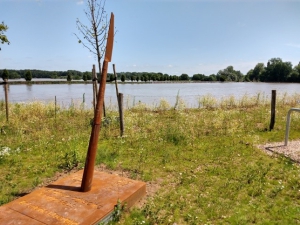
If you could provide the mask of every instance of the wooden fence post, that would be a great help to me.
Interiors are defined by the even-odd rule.
[[[271,118],[269,130],[271,131],[274,127],[275,122],[275,118],[276,104],[276,90],[272,90],[271,108]]]
[[[118,98],[119,111],[120,125],[120,136],[122,137],[124,133],[124,123],[123,108],[123,94],[121,93],[119,93]]]

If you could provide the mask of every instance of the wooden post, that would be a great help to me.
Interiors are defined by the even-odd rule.
[[[275,122],[275,118],[276,104],[276,90],[272,90],[271,108],[271,117],[270,126],[269,130],[271,131],[274,127]]]
[[[117,76],[115,68],[115,64],[113,64],[113,69],[115,81],[116,93],[117,98],[118,100],[119,93],[118,89]]]
[[[118,98],[119,111],[120,121],[120,136],[122,137],[124,133],[124,123],[123,108],[123,94],[121,93],[119,93]]]
[[[120,128],[120,136],[122,137],[124,133],[124,125],[123,108],[123,94],[118,92],[117,76],[115,68],[115,64],[113,64],[113,70],[115,78],[115,82],[116,90],[117,100],[119,112]]]
[[[4,81],[5,95],[6,112],[6,119],[8,123],[9,120],[9,115],[8,100],[8,83],[6,78]]]

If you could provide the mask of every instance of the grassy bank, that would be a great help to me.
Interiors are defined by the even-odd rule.
[[[185,109],[184,104],[179,98],[176,105],[176,110],[164,100],[154,109],[140,103],[131,109],[125,111],[125,137],[120,138],[116,111],[110,111],[102,129],[98,149],[97,164],[103,164],[110,169],[127,172],[132,179],[140,179],[156,187],[156,193],[148,197],[143,207],[122,215],[121,224],[248,224],[252,223],[263,224],[300,224],[300,167],[287,158],[279,155],[270,156],[258,149],[256,145],[271,142],[283,142],[284,138],[286,113],[292,107],[299,107],[299,96],[281,96],[277,98],[276,122],[274,131],[268,131],[270,119],[270,104],[261,95],[252,98],[245,96],[241,99],[228,98],[219,103],[210,96],[200,97],[198,109]],[[10,120],[6,123],[4,102],[0,102],[0,203],[4,204],[20,196],[54,176],[56,172],[83,167],[91,128],[90,123],[93,111],[71,106],[66,109],[58,109],[56,113],[53,104],[44,105],[38,102],[10,105]],[[290,139],[300,138],[300,117],[296,113],[292,118]]]

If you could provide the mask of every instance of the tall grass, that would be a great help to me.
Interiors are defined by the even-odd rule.
[[[299,224],[300,202],[300,167],[287,158],[276,155],[270,156],[258,149],[256,145],[271,142],[283,142],[286,114],[291,107],[299,107],[299,95],[291,96],[284,95],[277,98],[276,119],[275,128],[271,133],[268,129],[270,118],[270,105],[265,96],[259,94],[254,97],[243,96],[240,100],[232,97],[219,101],[210,96],[199,97],[199,108],[187,109],[178,95],[176,110],[164,98],[155,108],[139,102],[125,112],[125,137],[119,137],[118,116],[115,111],[107,111],[107,122],[103,123],[97,155],[97,164],[103,164],[112,169],[127,171],[132,179],[140,179],[160,187],[157,192],[147,199],[146,203],[142,208],[133,210],[122,217],[121,224],[247,224],[251,223],[266,224]],[[10,104],[10,121],[6,123],[4,106],[0,102],[0,151],[7,152],[0,157],[0,201],[3,205],[38,185],[42,185],[45,179],[53,177],[55,172],[83,168],[91,127],[92,111],[79,106],[60,109],[55,113],[53,104],[45,105],[37,102],[26,104]],[[300,117],[294,116],[289,139],[300,138]]]

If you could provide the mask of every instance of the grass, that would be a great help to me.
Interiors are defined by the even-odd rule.
[[[111,169],[129,172],[131,178],[159,185],[157,192],[148,198],[143,207],[123,214],[119,223],[124,224],[290,224],[300,224],[300,167],[284,156],[276,155],[270,156],[258,149],[256,145],[271,142],[283,142],[284,138],[286,114],[291,107],[298,107],[299,95],[289,96],[285,95],[277,97],[275,130],[268,131],[270,119],[270,105],[266,97],[259,94],[254,97],[243,96],[240,100],[233,97],[219,101],[208,95],[199,98],[199,107],[195,109],[186,109],[183,101],[177,96],[176,109],[163,99],[157,107],[152,108],[142,103],[125,111],[125,136],[120,138],[116,111],[107,111],[109,119],[102,128],[98,147],[97,164],[104,164]],[[38,102],[26,104],[10,104],[10,120],[6,123],[4,102],[0,102],[0,151],[4,154],[0,155],[0,203],[5,204],[54,176],[55,172],[83,168],[91,127],[92,111],[79,106],[72,105],[68,108],[58,109],[55,116],[54,104],[45,105]],[[290,140],[300,138],[300,116],[294,113],[291,124]]]

